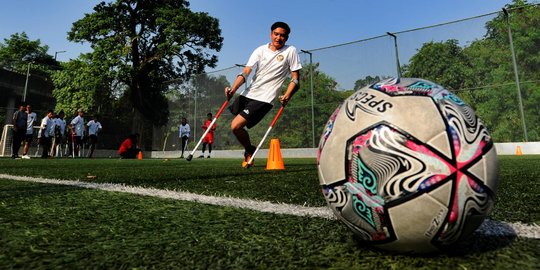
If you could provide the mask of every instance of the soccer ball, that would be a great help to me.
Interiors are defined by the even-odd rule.
[[[423,79],[401,78],[385,80],[360,89],[347,99],[335,111],[327,122],[319,144],[317,160],[319,177],[324,197],[335,215],[361,239],[385,250],[412,253],[430,253],[448,248],[471,235],[481,224],[492,209],[498,185],[498,159],[493,142],[485,126],[470,107],[454,94],[439,85]]]

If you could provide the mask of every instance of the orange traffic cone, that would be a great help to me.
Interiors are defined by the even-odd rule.
[[[283,170],[285,169],[281,153],[279,139],[271,139],[269,152],[267,162],[266,170]]]
[[[521,156],[522,155],[522,151],[520,146],[518,144],[516,151],[516,155]]]
[[[143,158],[142,151],[139,151],[137,158],[138,160],[142,160]]]

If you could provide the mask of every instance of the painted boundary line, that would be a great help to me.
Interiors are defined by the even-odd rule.
[[[4,179],[38,183],[62,185],[107,191],[120,192],[155,197],[187,201],[219,206],[226,206],[270,213],[322,218],[336,220],[335,216],[328,207],[308,207],[296,205],[275,203],[229,197],[219,197],[196,194],[187,192],[137,187],[120,184],[106,183],[96,183],[80,181],[51,179],[37,177],[19,176],[4,174],[0,174],[0,179]],[[483,224],[479,227],[478,232],[483,235],[506,237],[516,236],[525,238],[540,239],[540,225],[536,224],[529,225],[520,222],[512,223],[486,219]]]

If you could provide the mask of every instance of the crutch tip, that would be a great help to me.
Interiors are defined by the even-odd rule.
[[[193,157],[194,156],[190,154],[191,155],[187,155],[189,156],[185,159],[188,161],[191,161]]]

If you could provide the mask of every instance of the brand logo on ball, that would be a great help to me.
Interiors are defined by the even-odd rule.
[[[381,98],[369,93],[361,91],[359,91],[351,97],[347,102],[347,108],[346,113],[350,120],[355,120],[356,110],[359,109],[366,113],[373,115],[381,115],[393,107],[393,104]]]
[[[284,56],[282,55],[278,55],[277,58],[278,61],[283,61],[284,60]]]

